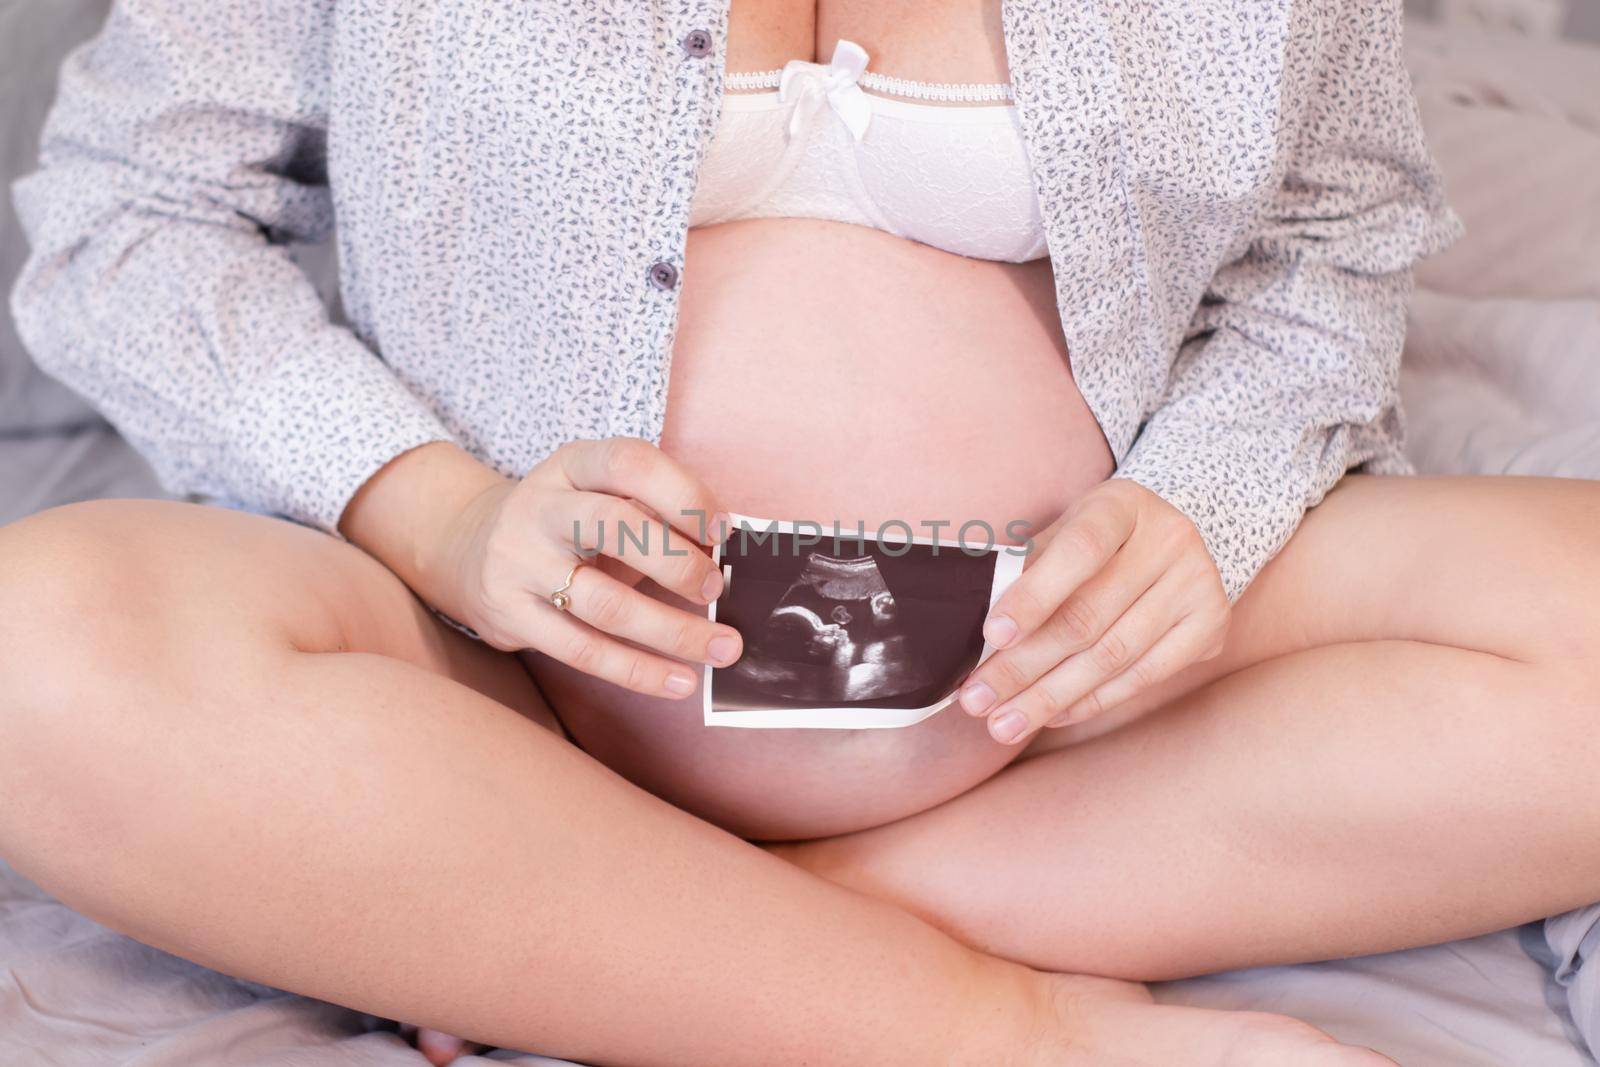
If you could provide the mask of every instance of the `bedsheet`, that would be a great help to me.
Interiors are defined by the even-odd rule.
[[[1158,1000],[1167,1003],[1276,1012],[1307,1020],[1344,1042],[1376,1048],[1406,1067],[1590,1067],[1594,1063],[1574,1026],[1562,991],[1550,980],[1551,957],[1539,923],[1480,937],[1400,952],[1314,964],[1239,971],[1153,987]]]
[[[1411,429],[1409,453],[1422,471],[1600,477],[1600,179],[1600,49],[1574,44],[1532,42],[1467,32],[1449,33],[1412,26],[1407,51],[1428,135],[1444,172],[1447,196],[1467,225],[1466,235],[1455,247],[1421,265],[1410,319],[1401,388]]]

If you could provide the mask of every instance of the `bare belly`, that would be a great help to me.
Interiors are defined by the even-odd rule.
[[[983,520],[998,532],[1019,518],[1043,529],[1076,496],[1111,474],[1113,462],[1103,436],[1072,380],[1046,259],[1022,266],[972,260],[866,228],[813,220],[770,218],[690,231],[662,448],[705,479],[725,509],[770,518],[876,525],[898,518],[926,535],[929,522]],[[529,666],[566,726],[584,749],[624,776],[681,807],[747,836],[770,839],[832,835],[891,821],[956,796],[998,771],[1018,753],[989,739],[982,723],[950,709],[910,728],[886,730],[747,730],[704,727],[698,695],[676,702],[636,695],[536,657]],[[676,600],[648,582],[640,587],[665,600]]]

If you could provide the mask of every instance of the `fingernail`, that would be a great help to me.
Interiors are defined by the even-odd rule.
[[[960,695],[960,702],[964,710],[970,715],[976,716],[982,714],[992,706],[996,698],[995,692],[985,683],[978,681],[970,684],[963,689]]]
[[[679,695],[687,695],[693,692],[696,686],[694,677],[684,673],[673,673],[668,675],[665,681],[665,687],[670,691]]]
[[[702,599],[708,601],[714,600],[721,594],[723,587],[723,580],[720,573],[713,572],[705,578],[700,591]]]
[[[1017,626],[1009,617],[1002,615],[997,615],[989,618],[984,625],[983,634],[986,641],[995,648],[1004,648],[1014,639],[1017,633]]]
[[[990,731],[997,741],[1004,743],[1010,743],[1016,740],[1026,728],[1027,722],[1025,715],[1019,711],[1011,710],[1000,715],[990,721]]]
[[[712,638],[708,644],[708,654],[712,662],[719,665],[725,665],[730,664],[738,658],[740,651],[740,644],[736,638],[726,635],[719,635]]]

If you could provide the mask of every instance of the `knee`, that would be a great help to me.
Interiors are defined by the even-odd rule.
[[[133,502],[96,502],[51,509],[0,529],[0,728],[9,735],[23,724],[91,705],[113,687],[131,688],[160,661],[160,650],[175,621],[160,587],[160,566],[149,555],[151,512]]]
[[[147,743],[166,735],[158,716],[172,710],[171,689],[162,687],[168,660],[162,648],[177,620],[172,597],[164,595],[162,561],[152,558],[150,523],[160,515],[131,502],[98,502],[52,509],[0,529],[0,755],[0,851],[15,867],[59,892],[76,877],[87,876],[127,829],[124,819],[138,807]]]

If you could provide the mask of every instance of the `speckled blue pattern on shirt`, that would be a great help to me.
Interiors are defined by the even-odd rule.
[[[17,201],[35,251],[13,297],[19,326],[42,366],[87,394],[155,464],[169,485],[332,529],[356,488],[388,459],[427,440],[454,439],[505,474],[521,475],[566,439],[628,434],[659,440],[678,294],[648,280],[658,260],[681,269],[697,166],[720,111],[727,11],[722,0],[478,0],[121,0],[103,34],[68,63],[37,174],[18,184]],[[1396,384],[1411,261],[1455,236],[1401,60],[1399,0],[1081,0],[1005,0],[1002,10],[1012,84],[1046,227],[1075,378],[1119,462],[1118,474],[1149,486],[1195,519],[1235,598],[1348,467],[1404,472]],[[336,216],[350,331],[335,326],[282,244],[327,235]],[[696,57],[680,43],[692,29],[711,33],[712,51]]]

